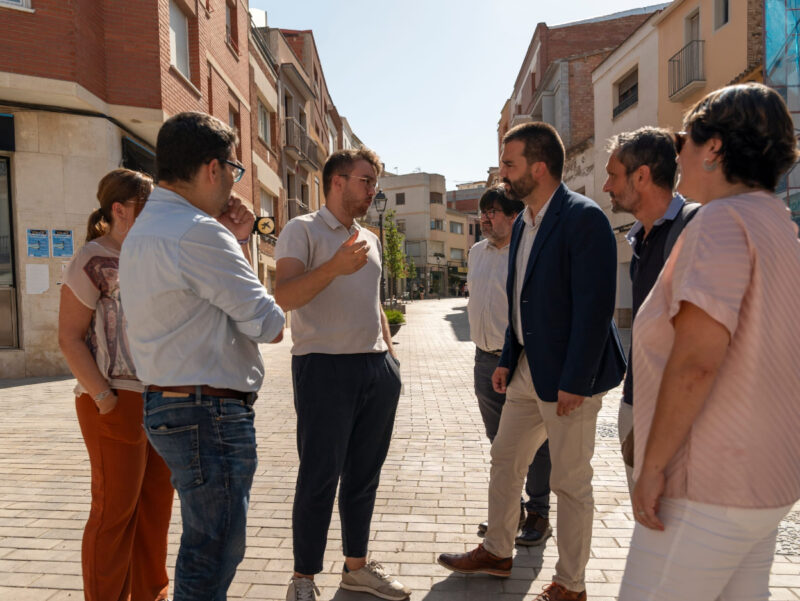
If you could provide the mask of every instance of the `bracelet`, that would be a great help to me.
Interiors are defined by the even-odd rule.
[[[237,239],[237,241],[240,245],[244,245],[249,243],[251,239],[251,235],[248,235],[246,238],[242,239]]]
[[[112,394],[112,390],[109,388],[96,395],[93,400],[97,402],[105,400],[108,396]]]

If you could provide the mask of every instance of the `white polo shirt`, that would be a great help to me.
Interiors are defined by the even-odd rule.
[[[293,258],[301,261],[310,272],[329,260],[354,232],[358,232],[357,241],[366,240],[369,248],[367,264],[353,274],[337,277],[307,304],[293,311],[291,332],[293,342],[292,355],[303,355],[312,353],[343,354],[382,352],[387,350],[381,327],[379,290],[381,267],[381,250],[378,236],[355,223],[348,229],[324,206],[319,211],[294,218],[283,228],[275,248],[275,259]]]

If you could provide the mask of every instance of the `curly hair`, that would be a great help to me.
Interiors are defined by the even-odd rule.
[[[719,153],[722,170],[728,182],[739,183],[774,191],[780,178],[797,160],[799,156],[793,121],[782,97],[774,90],[761,84],[749,83],[724,87],[709,94],[694,105],[685,115],[683,125],[695,144],[700,145],[715,137],[721,141]]]

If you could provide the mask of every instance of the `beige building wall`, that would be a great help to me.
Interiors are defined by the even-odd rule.
[[[654,126],[658,124],[659,90],[658,86],[661,63],[659,59],[658,30],[653,23],[656,17],[651,17],[593,71],[595,137],[594,154],[594,199],[604,210],[615,230],[618,262],[617,277],[617,294],[615,318],[618,326],[623,329],[629,328],[631,320],[632,295],[629,271],[632,253],[624,235],[636,219],[630,213],[612,213],[610,198],[602,189],[607,176],[605,168],[608,159],[607,142],[615,134],[632,131],[644,126]],[[619,104],[618,84],[634,72],[638,75],[638,101],[614,115],[614,110]]]
[[[96,198],[97,185],[102,176],[121,163],[121,143],[120,130],[105,119],[38,111],[3,110],[14,115],[16,152],[3,154],[10,157],[11,197],[14,225],[17,305],[19,320],[19,349],[0,349],[0,376],[11,378],[60,375],[69,372],[58,346],[58,311],[62,274],[70,258],[54,258],[50,239],[50,258],[27,257],[27,229],[72,229],[75,252],[83,245],[88,215],[98,206]]]
[[[748,67],[748,0],[730,0],[729,5],[729,21],[720,27],[715,27],[715,11],[718,4],[715,0],[677,0],[654,19],[658,32],[659,57],[658,64],[659,81],[658,86],[659,94],[658,123],[662,126],[680,129],[684,113],[698,100],[713,90],[726,85],[746,71]],[[704,41],[704,67],[705,83],[692,86],[688,93],[669,98],[669,60],[690,41],[688,20],[695,13],[699,14],[699,38]]]

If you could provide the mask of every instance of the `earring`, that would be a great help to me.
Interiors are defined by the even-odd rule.
[[[708,159],[704,159],[702,165],[703,165],[703,169],[707,172],[712,172],[716,169],[718,165],[718,160],[710,161]]]

